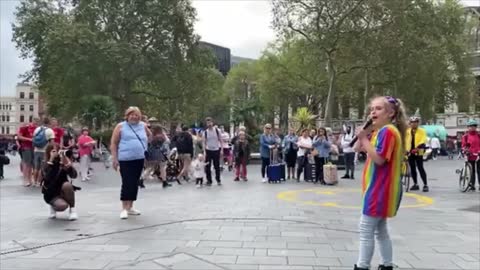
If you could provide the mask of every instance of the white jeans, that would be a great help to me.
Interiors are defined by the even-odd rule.
[[[369,217],[371,216],[362,215],[360,219],[359,230],[360,243],[359,254],[359,258],[357,263],[357,267],[369,269],[374,252],[375,245],[375,241],[374,236],[377,231],[376,238],[379,245],[382,262],[383,266],[393,266],[393,255],[392,242],[389,235],[387,227],[387,219],[385,218]]]
[[[85,155],[80,157],[80,171],[82,179],[82,180],[87,178],[88,174],[88,170],[90,166],[90,161],[91,163],[90,157],[89,155]]]

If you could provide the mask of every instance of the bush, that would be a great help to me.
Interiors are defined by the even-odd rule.
[[[111,145],[110,144],[111,138],[113,131],[114,130],[107,130],[103,131],[92,131],[90,134],[91,137],[96,140],[100,141],[107,146]]]

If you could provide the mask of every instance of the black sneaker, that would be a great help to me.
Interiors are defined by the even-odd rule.
[[[140,188],[145,188],[144,181],[143,179],[140,179],[138,185]]]
[[[419,186],[416,184],[415,184],[409,189],[412,191],[414,191],[419,190]]]
[[[476,190],[475,186],[470,185],[469,187],[469,191],[476,191]]]
[[[341,177],[341,179],[347,179],[351,178],[347,175],[343,175],[345,176]]]
[[[378,270],[393,270],[393,266],[389,266],[379,265]]]
[[[422,191],[425,192],[429,192],[429,187],[425,185],[425,187],[424,185]]]
[[[217,183],[218,186],[221,186],[222,184],[219,180]]]
[[[170,185],[167,181],[164,181],[162,185],[163,188],[171,187],[171,183]]]
[[[354,265],[354,270],[370,270],[367,268],[360,268],[356,266],[358,265]]]
[[[212,186],[212,182],[208,182],[207,181],[206,186]]]
[[[239,181],[241,180],[237,177],[233,180],[235,181]]]

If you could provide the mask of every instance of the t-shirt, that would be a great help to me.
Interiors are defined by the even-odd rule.
[[[60,144],[62,137],[63,139],[64,133],[64,129],[59,127],[56,127],[52,129],[53,131],[55,136],[54,141],[56,144]]]
[[[33,135],[34,136],[43,128],[45,128],[45,134],[47,141],[54,140],[55,138],[55,134],[53,130],[51,128],[40,126],[41,127],[37,127],[34,132]],[[45,152],[46,148],[48,145],[48,144],[43,147],[39,148],[40,147],[34,147],[34,151],[37,152]]]
[[[78,151],[80,158],[81,156],[90,155],[93,151],[93,144],[86,144],[95,141],[90,136],[86,135],[80,135],[78,139],[78,145],[79,149]]]
[[[19,129],[18,134],[24,137],[31,138],[32,140],[34,132],[37,127],[33,124],[29,124],[29,125],[24,126]],[[33,146],[32,141],[19,140],[21,149],[24,150],[28,150],[33,149]]]
[[[402,196],[402,192],[400,176],[401,166],[403,156],[401,136],[399,131],[395,126],[390,124],[383,127],[375,133],[370,140],[376,151],[386,162],[382,165],[376,165],[369,156],[364,167],[362,188],[363,194],[363,204],[362,211],[364,215],[383,218],[391,217],[395,216],[399,208]]]
[[[204,138],[206,138],[206,143],[205,141],[206,146],[206,150],[215,151],[216,151],[220,149],[220,145],[219,136],[221,136],[220,131],[215,127],[211,129],[206,129],[204,133]]]
[[[441,148],[440,140],[437,138],[435,137],[431,139],[431,148],[433,149],[437,149]]]
[[[305,138],[302,136],[298,138],[297,146],[302,146],[310,148],[312,147],[312,139],[309,137]],[[306,149],[299,147],[297,154],[298,157],[305,156]]]

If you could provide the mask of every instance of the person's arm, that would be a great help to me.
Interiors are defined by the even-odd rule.
[[[118,124],[112,133],[111,144],[110,149],[112,157],[113,163],[113,165],[112,163],[114,169],[117,170],[118,166],[118,148],[120,140],[120,134],[122,126],[122,124]]]
[[[18,140],[28,141],[32,141],[32,138],[30,138],[23,136],[22,131],[21,133],[21,128],[20,128],[17,133],[18,135]]]
[[[144,125],[146,134],[147,136],[147,142],[151,142],[152,138],[152,133],[150,129],[148,127],[146,123]]]

